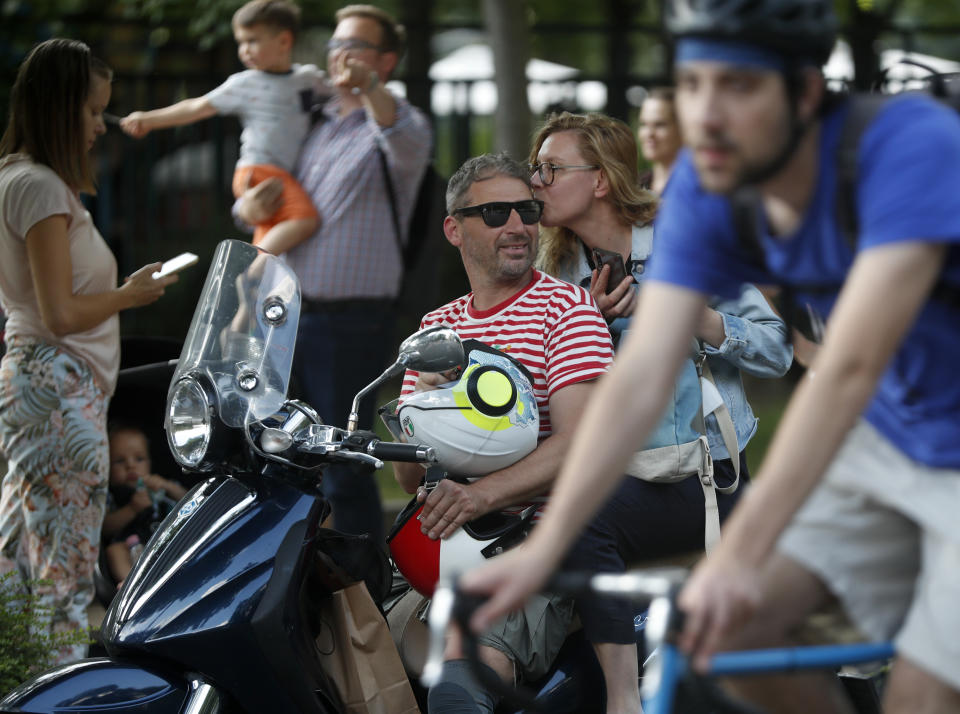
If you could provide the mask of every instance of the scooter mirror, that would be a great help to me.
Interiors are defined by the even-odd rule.
[[[451,328],[440,326],[434,326],[416,332],[401,343],[397,362],[405,367],[416,371],[433,372],[441,372],[464,364],[466,360],[461,340]]]
[[[356,431],[358,419],[358,405],[363,396],[390,378],[402,374],[405,369],[426,372],[439,372],[463,365],[466,360],[461,340],[452,329],[442,326],[434,326],[416,332],[401,343],[397,360],[376,379],[355,396],[352,404],[347,427],[348,432]]]

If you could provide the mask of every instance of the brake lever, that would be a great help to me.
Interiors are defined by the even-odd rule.
[[[375,469],[383,468],[384,462],[377,458],[366,453],[340,450],[332,453],[330,456],[332,461],[347,461],[358,462],[372,467]]]

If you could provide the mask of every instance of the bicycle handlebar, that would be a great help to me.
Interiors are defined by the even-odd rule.
[[[643,690],[644,708],[651,714],[666,714],[672,711],[678,684],[682,679],[686,702],[708,702],[718,714],[755,714],[756,709],[744,703],[732,700],[712,681],[711,677],[764,672],[831,668],[844,664],[888,659],[895,654],[891,643],[862,643],[717,653],[713,656],[708,673],[703,675],[693,672],[688,665],[686,656],[673,644],[673,638],[682,626],[682,612],[675,607],[675,599],[686,573],[682,568],[654,570],[636,570],[618,574],[558,573],[544,590],[576,596],[588,592],[613,595],[650,603],[646,632],[648,652],[657,651],[644,665]],[[454,583],[447,581],[437,585],[428,619],[430,646],[421,681],[427,689],[439,682],[443,661],[446,628],[451,621],[457,622],[462,631],[464,652],[479,682],[518,709],[537,710],[537,703],[532,692],[524,688],[512,688],[479,664],[476,635],[469,628],[469,618],[484,598],[460,592]]]
[[[469,619],[485,597],[462,592],[453,582],[437,583],[428,619],[430,636],[429,650],[420,681],[428,689],[439,682],[442,670],[446,628],[452,622],[456,622],[462,632],[464,655],[471,664],[474,675],[482,685],[499,695],[513,707],[523,710],[539,711],[534,693],[520,685],[514,689],[486,668],[479,666],[477,635],[470,629]],[[655,599],[665,600],[673,596],[686,573],[684,569],[671,568],[658,570],[632,571],[621,574],[599,574],[579,572],[561,572],[552,578],[544,590],[574,596],[592,592],[630,597],[640,601]]]
[[[599,594],[621,596],[643,601],[669,595],[682,583],[687,573],[684,568],[663,568],[659,569],[635,570],[617,574],[610,573],[564,572],[556,573],[544,590],[575,596],[591,592]]]
[[[484,601],[483,597],[467,594],[450,582],[439,583],[434,591],[428,617],[429,633],[429,650],[421,676],[421,683],[428,689],[439,683],[442,672],[446,629],[451,622],[455,622],[461,630],[464,655],[479,683],[502,698],[514,709],[534,712],[541,711],[536,701],[535,694],[523,686],[511,687],[489,668],[481,666],[479,655],[477,635],[470,629],[469,620],[473,612]]]

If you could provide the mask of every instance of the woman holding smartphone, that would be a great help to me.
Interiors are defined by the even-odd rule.
[[[105,129],[103,113],[110,99],[111,71],[79,41],[54,39],[35,46],[21,66],[11,92],[9,121],[0,143],[0,302],[6,315],[6,351],[0,364],[0,446],[9,464],[0,489],[0,573],[16,571],[51,614],[51,633],[87,627],[86,609],[93,596],[93,572],[99,546],[108,480],[107,405],[115,385],[119,363],[119,310],[153,303],[177,277],[151,278],[159,263],[144,266],[117,288],[117,262],[80,201],[79,192],[96,192],[88,154]],[[57,659],[65,662],[83,656],[85,646],[62,649]]]
[[[744,394],[739,370],[763,377],[781,377],[788,369],[793,355],[786,341],[786,327],[755,288],[747,286],[738,300],[719,303],[704,311],[692,355],[702,352],[714,375],[715,389],[705,402],[693,358],[683,368],[674,389],[674,399],[642,452],[635,454],[630,473],[575,546],[564,566],[569,569],[620,572],[629,563],[702,550],[711,521],[705,514],[706,492],[695,472],[670,473],[658,459],[664,447],[688,454],[703,445],[695,423],[704,421],[717,487],[730,487],[731,493],[715,496],[721,521],[738,499],[737,479],[749,479],[743,448],[756,431],[756,420]],[[531,153],[532,181],[536,197],[544,201],[538,267],[547,273],[588,287],[609,324],[615,347],[628,329],[646,264],[655,247],[653,224],[658,198],[640,186],[635,135],[624,122],[598,114],[578,115],[567,113],[551,116],[537,134]],[[640,708],[633,612],[630,602],[588,597],[578,601],[581,623],[599,658],[606,682],[608,712],[638,712]],[[713,406],[721,401],[730,416],[737,445],[723,438]],[[614,282],[610,279],[621,263],[626,276]]]

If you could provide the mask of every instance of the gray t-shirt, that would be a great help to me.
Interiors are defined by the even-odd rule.
[[[301,145],[310,127],[310,110],[316,95],[331,92],[324,82],[325,74],[313,64],[301,65],[294,64],[290,72],[279,74],[255,70],[249,70],[231,75],[225,82],[205,95],[218,114],[239,116],[242,126],[240,158],[236,166],[269,164],[291,172],[297,159]]]

